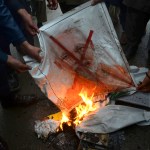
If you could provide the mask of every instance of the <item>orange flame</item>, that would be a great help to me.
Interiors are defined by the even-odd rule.
[[[62,117],[60,125],[61,130],[63,130],[63,123],[67,123],[69,127],[70,125],[71,127],[70,121],[68,116],[63,112],[62,115]]]
[[[73,124],[76,126],[80,124],[83,119],[83,117],[85,117],[88,113],[93,111],[97,109],[97,106],[93,103],[92,99],[93,100],[94,93],[90,96],[88,96],[87,91],[86,92],[83,88],[80,93],[79,94],[79,95],[82,99],[84,103],[85,104],[81,104],[75,108],[76,112],[75,122],[74,120]],[[61,130],[63,130],[63,123],[67,123],[70,127],[71,126],[71,122],[68,116],[69,115],[65,115],[67,114],[63,112],[62,115],[62,117],[60,125]]]
[[[87,93],[83,88],[79,94],[79,97],[80,95],[82,99],[85,104],[81,104],[75,108],[76,110],[77,115],[75,119],[74,123],[76,126],[81,123],[82,120],[84,116],[86,116],[88,113],[93,111],[96,110],[97,107],[96,106],[93,102],[92,100],[94,95],[94,93],[90,96],[89,97]]]

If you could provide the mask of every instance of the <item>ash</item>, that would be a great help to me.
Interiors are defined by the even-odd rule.
[[[64,125],[64,130],[54,134],[50,135],[48,139],[47,140],[49,146],[47,147],[50,148],[52,150],[77,150],[79,144],[79,140],[75,133],[75,130],[73,128],[66,125]]]

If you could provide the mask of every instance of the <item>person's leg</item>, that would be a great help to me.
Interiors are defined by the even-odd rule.
[[[36,1],[34,0],[30,0],[31,13],[32,16],[36,16],[36,7],[35,9],[36,5]]]
[[[123,4],[121,4],[120,7],[120,14],[119,15],[120,23],[122,27],[123,31],[125,31],[126,15],[127,11],[127,10],[126,6]]]
[[[60,7],[62,12],[63,13],[67,12],[66,7],[66,3],[64,2],[59,2]]]
[[[119,18],[122,29],[123,30],[120,38],[120,43],[123,45],[127,43],[127,39],[125,31],[126,17],[127,9],[125,5],[121,3],[120,6],[120,11]]]
[[[37,99],[35,95],[19,95],[19,93],[15,93],[14,91],[11,91],[10,85],[8,69],[7,65],[1,64],[0,65],[0,102],[3,108],[7,108],[11,106],[25,106],[35,103],[33,102],[37,102]]]
[[[42,23],[47,21],[46,7],[46,3],[45,0],[41,0],[43,1],[36,1],[36,6],[35,7],[36,11],[37,25],[39,28],[43,25]]]
[[[8,73],[7,66],[4,64],[0,64],[0,95],[1,97],[10,93],[8,81]]]
[[[10,91],[8,80],[8,70],[6,65],[2,64],[0,64],[0,101],[2,106],[5,107],[7,105],[8,101],[9,99],[10,101],[10,97],[9,97],[11,92]]]
[[[127,11],[126,26],[125,33],[126,31],[127,41],[127,45],[124,51],[126,56],[128,60],[134,57],[137,51],[138,47],[139,44],[143,35],[144,35],[146,26],[149,19],[149,15],[146,13],[136,10],[132,8],[128,8]]]
[[[122,1],[120,0],[105,0],[105,2],[107,6],[111,5],[119,7]]]
[[[64,2],[60,2],[62,3],[59,3],[62,13],[65,13],[73,9],[79,5],[68,5]]]

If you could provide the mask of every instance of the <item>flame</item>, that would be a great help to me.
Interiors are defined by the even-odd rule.
[[[60,125],[61,130],[63,130],[63,123],[67,123],[69,127],[71,125],[70,122],[68,115],[65,115],[67,114],[63,112],[62,115],[62,117]]]
[[[86,92],[83,88],[80,93],[79,94],[79,95],[82,99],[84,103],[85,104],[81,104],[75,108],[76,110],[77,115],[76,116],[74,123],[76,126],[81,123],[81,122],[83,118],[84,117],[90,112],[94,111],[94,109],[95,111],[97,107],[96,106],[93,102],[92,100],[94,95],[94,93],[90,96],[88,96],[87,91]]]
[[[76,117],[74,119],[76,120],[72,123],[76,126],[79,125],[85,116],[89,114],[88,113],[93,111],[97,109],[97,106],[93,103],[92,99],[93,100],[94,93],[90,96],[88,96],[88,94],[86,90],[82,89],[80,93],[79,94],[79,95],[82,99],[84,103],[82,104],[81,104],[75,108],[76,112]],[[71,121],[66,113],[63,112],[62,115],[62,117],[60,125],[61,130],[63,130],[63,123],[67,123],[70,127],[71,125]]]

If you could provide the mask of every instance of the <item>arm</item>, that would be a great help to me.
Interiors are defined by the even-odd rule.
[[[32,17],[27,11],[25,8],[25,7],[24,5],[26,4],[23,4],[18,0],[7,0],[6,3],[7,1],[7,6],[8,6],[11,11],[12,9],[12,11],[17,13],[21,18],[24,24],[25,28],[28,32],[29,33],[32,35],[34,35],[38,33],[39,32],[38,28],[34,23],[32,19]]]
[[[5,52],[4,54],[0,48],[0,64],[4,63],[8,63],[7,64],[18,72],[22,72],[32,69],[30,67],[24,64],[20,61],[14,58],[13,56],[5,54]]]
[[[20,61],[14,58],[13,56],[5,54],[0,48],[0,61],[1,65],[3,62],[3,64],[7,63],[7,65],[8,65],[12,68],[18,72],[23,72],[31,69],[30,67],[24,64]],[[41,61],[41,57],[39,55],[40,48],[36,47],[35,47],[31,45],[26,41],[24,41],[24,42],[20,44],[20,48],[24,50],[25,53],[34,58],[38,61],[40,62]]]
[[[24,9],[19,9],[17,12],[21,17],[24,23],[25,28],[28,32],[29,33],[34,36],[35,35],[36,35],[39,31],[38,27],[35,25],[32,19],[32,16]]]
[[[39,55],[40,48],[36,47],[33,46],[28,43],[25,38],[23,34],[17,25],[12,16],[10,12],[4,3],[4,1],[2,0],[0,0],[0,29],[5,31],[5,33],[10,40],[13,44],[18,45],[23,49],[24,49],[25,53],[30,56],[34,58],[39,61],[41,61],[41,59]],[[16,61],[18,62],[18,60],[9,55],[8,56],[0,50],[0,62],[2,63],[6,63],[13,67],[15,69],[21,67],[20,62],[23,65],[19,60],[19,62],[19,63],[16,63]]]
[[[6,4],[9,8],[11,10],[15,12],[16,12],[20,9],[24,9],[24,7],[22,3],[18,0],[6,0]]]
[[[1,9],[0,14],[0,28],[4,30],[5,32],[5,33],[10,40],[14,45],[20,44],[26,40],[23,34],[17,25],[12,16],[10,12],[4,3],[4,1],[2,0],[0,0],[0,11]]]

